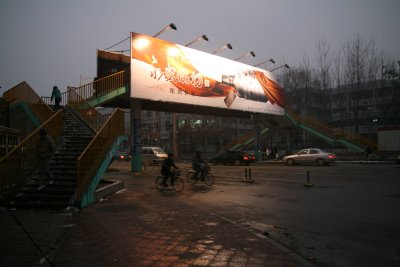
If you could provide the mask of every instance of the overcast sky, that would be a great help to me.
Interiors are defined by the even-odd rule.
[[[284,62],[294,66],[298,65],[306,54],[314,61],[316,43],[323,38],[327,39],[333,48],[337,48],[358,33],[365,38],[375,37],[377,48],[396,60],[400,60],[400,0],[248,0],[244,1],[222,0],[204,0],[200,1],[182,0],[146,0],[141,1],[127,0],[0,0],[0,93],[23,81],[27,82],[41,95],[49,95],[53,85],[58,85],[61,91],[65,91],[67,86],[78,86],[81,78],[94,77],[96,73],[96,49],[103,49],[128,37],[131,31],[150,35],[154,35],[166,25],[172,22],[177,25],[178,31],[166,31],[160,38],[183,45],[203,34],[207,34],[210,42],[199,42],[192,47],[209,53],[229,41],[233,46],[234,50],[224,50],[221,56],[233,59],[250,50],[256,52],[256,58],[246,57],[241,62],[253,65],[272,57],[277,60],[277,64]],[[118,50],[129,49],[129,43],[125,42],[114,48]]]

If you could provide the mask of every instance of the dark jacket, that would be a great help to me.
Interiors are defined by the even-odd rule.
[[[162,174],[167,173],[165,174],[169,174],[171,173],[171,169],[172,167],[176,169],[178,169],[178,168],[173,161],[173,159],[169,157],[168,158],[164,160],[162,165],[161,172]]]
[[[192,168],[195,170],[201,169],[202,167],[202,165],[207,165],[207,164],[201,156],[197,155],[195,156],[194,157],[192,161]]]

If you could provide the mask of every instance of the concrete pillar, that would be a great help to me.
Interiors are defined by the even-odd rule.
[[[131,161],[131,172],[138,172],[142,170],[142,166],[141,143],[141,104],[140,100],[135,99],[131,97],[130,124],[131,144],[130,146],[132,158]]]
[[[254,136],[254,151],[256,158],[257,161],[261,160],[261,155],[262,157],[261,151],[261,147],[260,140],[261,136],[260,129],[260,125],[256,116],[257,115],[253,115]]]

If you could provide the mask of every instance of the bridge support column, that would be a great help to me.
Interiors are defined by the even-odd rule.
[[[257,161],[261,160],[262,155],[261,152],[261,146],[260,141],[261,137],[259,120],[258,119],[256,115],[253,115],[254,134],[254,151],[256,158]]]
[[[131,172],[139,172],[142,170],[142,166],[141,143],[141,104],[140,100],[135,99],[131,98],[130,119],[130,148],[132,157],[131,162]]]

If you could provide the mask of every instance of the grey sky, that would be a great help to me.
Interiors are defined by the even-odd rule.
[[[271,57],[277,60],[277,64],[285,61],[290,65],[298,65],[306,53],[313,61],[317,41],[324,38],[330,41],[332,48],[337,48],[358,33],[367,38],[374,37],[378,49],[394,59],[400,59],[400,0],[334,0],[248,0],[244,1],[214,0],[191,1],[187,0],[149,0],[145,1],[123,0],[67,0],[0,0],[0,87],[0,93],[25,80],[41,95],[49,95],[53,85],[58,85],[63,92],[67,86],[79,85],[81,75],[85,77],[93,77],[96,73],[96,49],[103,49],[129,36],[129,31],[153,35],[171,22],[176,24],[178,31],[168,31],[159,37],[183,45],[205,33],[211,41],[197,43],[192,47],[209,53],[229,41],[233,46],[234,50],[226,50],[219,55],[233,59],[250,50],[256,51],[256,58],[244,58],[242,62],[253,65]],[[117,50],[129,49],[128,41],[114,48]]]

